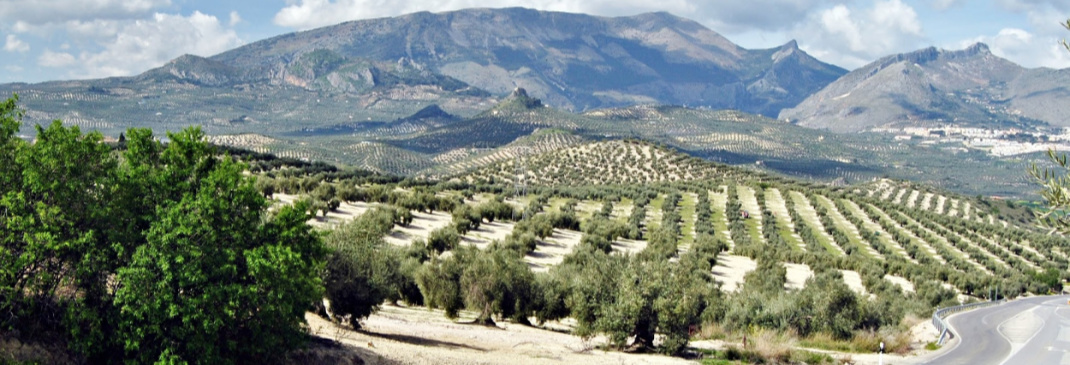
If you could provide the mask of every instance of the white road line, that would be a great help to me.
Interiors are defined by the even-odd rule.
[[[1044,319],[1035,314],[1035,310],[1039,307],[1035,307],[1026,312],[1023,312],[1002,322],[997,328],[997,332],[1010,344],[1011,348],[1008,355],[1000,364],[1003,365],[1018,352],[1037,335],[1047,322]],[[1032,333],[1026,341],[1018,342],[1014,341],[1004,333],[1004,325],[1017,319],[1020,320],[1024,320],[1027,318],[1018,318],[1024,315],[1028,315],[1030,320],[1040,320],[1039,326],[1033,326]],[[1028,327],[1023,328],[1012,328],[1012,330],[1021,330],[1028,329]],[[1013,333],[1012,336],[1017,338],[1021,333]],[[1025,325],[1029,325],[1033,323],[1027,323]]]

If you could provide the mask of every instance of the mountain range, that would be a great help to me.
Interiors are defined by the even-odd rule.
[[[524,150],[555,148],[593,139],[636,138],[665,144],[702,158],[731,163],[750,164],[804,178],[859,180],[882,176],[919,177],[940,187],[971,193],[1018,195],[1032,186],[1021,180],[1021,162],[1002,162],[974,152],[953,156],[960,149],[905,145],[887,136],[837,136],[826,133],[928,125],[1021,126],[1070,125],[1064,110],[1069,70],[1026,69],[994,55],[983,43],[958,51],[928,49],[886,57],[850,72],[808,56],[794,41],[773,49],[747,50],[693,21],[662,12],[614,18],[510,8],[464,10],[355,21],[261,40],[211,57],[185,55],[133,77],[0,85],[0,93],[19,93],[27,124],[44,124],[54,119],[117,136],[128,127],[148,127],[161,132],[198,124],[217,142],[291,157],[328,160],[394,174],[439,176],[521,155]]]
[[[1065,102],[1070,95],[1070,69],[1058,70],[1044,68],[1027,69],[994,55],[985,43],[977,43],[963,50],[951,51],[929,48],[909,53],[888,56],[848,73],[794,107],[781,111],[779,118],[807,127],[828,129],[839,132],[855,132],[878,128],[894,128],[948,125],[980,127],[1043,125],[1070,127],[1070,109]]]
[[[520,86],[556,107],[577,111],[642,103],[679,104],[724,109],[735,109],[775,117],[781,108],[791,106],[846,73],[842,68],[820,62],[799,49],[795,41],[774,49],[746,50],[696,22],[662,12],[613,18],[515,8],[501,9],[473,9],[442,13],[421,12],[393,18],[362,20],[267,39],[214,56],[212,60],[243,70],[257,78],[323,90],[348,90],[365,82],[363,67],[351,67],[367,60],[396,62],[400,65],[448,76],[500,96]]]

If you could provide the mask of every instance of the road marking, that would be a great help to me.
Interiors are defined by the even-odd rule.
[[[1038,334],[1043,327],[1046,321],[1035,313],[1037,306],[1027,311],[1019,314],[1004,321],[997,327],[997,331],[1011,346],[1011,350],[1001,364],[1005,364],[1018,352]]]

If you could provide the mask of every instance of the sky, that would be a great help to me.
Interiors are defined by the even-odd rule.
[[[420,11],[438,12],[475,7],[506,7],[521,6],[543,10],[577,12],[603,16],[626,16],[659,10],[695,20],[745,48],[771,48],[795,39],[803,50],[824,61],[852,70],[884,56],[934,46],[948,50],[960,49],[977,42],[985,42],[995,54],[1027,67],[1070,68],[1070,53],[1058,43],[1064,38],[1070,38],[1070,32],[1061,26],[1070,15],[1070,0],[574,0],[101,0],[0,0],[0,83],[95,78],[136,75],[184,54],[209,56],[268,37],[359,19],[395,16]]]

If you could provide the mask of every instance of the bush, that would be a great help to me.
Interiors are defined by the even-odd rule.
[[[471,263],[465,267],[460,279],[460,288],[464,296],[464,303],[468,309],[479,312],[477,323],[486,324],[493,324],[493,315],[510,318],[519,323],[528,323],[527,316],[534,312],[533,301],[534,276],[521,256],[510,250],[493,250],[478,251]]]
[[[185,193],[180,200],[166,203],[156,209],[158,216],[146,233],[146,243],[136,249],[129,265],[118,270],[116,277],[115,306],[120,309],[115,338],[124,343],[128,360],[142,363],[161,362],[230,363],[242,361],[267,361],[303,341],[303,315],[310,303],[320,298],[322,285],[317,274],[322,266],[323,248],[318,237],[305,222],[310,218],[303,212],[305,207],[284,207],[272,218],[263,220],[267,204],[250,179],[242,175],[243,166],[226,158],[220,160],[204,151],[203,135],[196,128],[170,137],[171,144],[161,157],[168,171],[163,176],[180,177],[181,181],[167,184]]]
[[[325,238],[326,247],[330,250],[323,276],[326,297],[330,302],[330,313],[333,320],[347,323],[357,330],[361,327],[359,321],[374,312],[388,298],[398,296],[399,288],[405,285],[404,277],[400,274],[401,258],[394,248],[386,245],[381,237],[392,228],[393,211],[382,208],[377,208],[348,223],[335,228]]]
[[[443,252],[453,250],[458,247],[461,238],[457,231],[454,227],[449,226],[437,229],[431,232],[427,240],[427,246],[429,250],[440,253]]]

